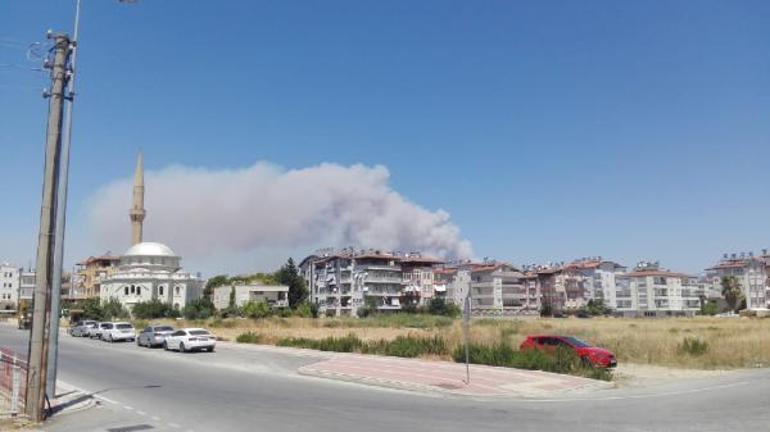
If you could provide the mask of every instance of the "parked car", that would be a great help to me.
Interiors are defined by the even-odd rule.
[[[133,325],[127,322],[117,322],[112,325],[112,327],[102,330],[101,337],[102,340],[110,342],[121,341],[129,341],[133,342],[136,338],[136,334]]]
[[[536,349],[548,353],[552,353],[560,347],[566,348],[574,351],[582,362],[593,367],[608,368],[615,367],[617,362],[614,354],[606,349],[592,346],[586,342],[578,338],[570,336],[564,336],[547,335],[543,336],[528,336],[520,347],[521,351]]]
[[[136,342],[138,346],[144,346],[150,348],[158,346],[162,346],[167,336],[171,335],[174,331],[174,327],[163,325],[151,325],[142,330],[142,331],[138,336]]]
[[[90,331],[98,325],[97,321],[85,320],[87,321],[82,321],[73,327],[70,328],[70,332],[71,336],[76,337],[86,337],[90,335]]]
[[[89,337],[92,339],[100,339],[103,331],[107,329],[111,329],[113,327],[113,323],[107,322],[99,322],[97,326],[93,328],[89,331]]]
[[[208,330],[200,328],[186,328],[178,330],[167,336],[163,344],[164,350],[177,350],[180,352],[184,352],[196,350],[204,350],[209,352],[213,352],[215,348],[216,340],[215,336],[211,334]]]

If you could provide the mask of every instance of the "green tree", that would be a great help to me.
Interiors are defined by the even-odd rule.
[[[227,275],[217,275],[207,280],[203,293],[205,297],[212,297],[214,288],[230,283],[230,280]]]
[[[120,302],[120,301],[114,298],[112,298],[102,304],[101,307],[103,314],[103,319],[106,320],[124,319],[129,317],[129,313]]]
[[[101,306],[99,299],[92,298],[90,299],[85,299],[81,301],[76,304],[75,309],[82,309],[83,311],[82,318],[99,321],[104,321],[104,312]]]
[[[185,318],[190,320],[201,319],[206,319],[215,314],[215,308],[211,300],[207,297],[200,298],[191,301],[182,309],[182,314]]]
[[[460,308],[456,305],[451,303],[447,303],[444,299],[439,297],[434,297],[429,303],[427,307],[427,313],[434,315],[439,315],[451,317],[455,317],[460,316],[461,312]]]
[[[724,276],[721,280],[722,295],[723,295],[731,310],[737,311],[737,307],[740,305],[740,301],[744,298],[739,281],[735,276]]]
[[[540,310],[540,316],[543,317],[549,317],[553,316],[553,308],[549,301],[548,300],[544,299],[541,305]]]
[[[287,261],[275,274],[275,279],[281,284],[289,287],[288,298],[289,306],[293,308],[305,301],[308,296],[308,292],[305,281],[301,276],[291,256]]]

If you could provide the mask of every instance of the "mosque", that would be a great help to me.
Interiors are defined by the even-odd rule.
[[[120,258],[117,270],[101,282],[100,298],[102,302],[115,298],[130,311],[137,302],[146,302],[156,299],[180,309],[190,301],[201,297],[203,282],[199,277],[184,272],[181,267],[181,258],[171,248],[161,243],[143,241],[143,224],[146,214],[144,207],[144,184],[143,157],[141,152],[138,157],[133,188],[133,204],[129,213],[132,227],[132,245]]]

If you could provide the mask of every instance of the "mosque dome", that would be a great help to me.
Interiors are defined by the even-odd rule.
[[[143,242],[134,245],[125,252],[124,256],[145,256],[168,257],[175,257],[177,256],[172,249],[162,243],[150,242]]]

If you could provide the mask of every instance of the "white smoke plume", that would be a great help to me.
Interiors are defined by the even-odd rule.
[[[361,165],[345,166],[326,164],[302,169],[288,170],[263,162],[259,162],[249,168],[230,170],[211,170],[174,166],[145,174],[146,200],[145,241],[159,241],[169,244],[178,254],[195,259],[215,256],[220,253],[229,256],[250,251],[285,250],[304,250],[308,253],[320,246],[375,248],[383,250],[419,251],[444,258],[468,258],[472,254],[470,243],[461,238],[459,229],[444,210],[431,211],[409,201],[389,186],[389,171],[383,166],[368,167]],[[122,250],[129,237],[128,210],[131,202],[132,178],[126,178],[112,182],[99,190],[90,198],[87,206],[89,225],[98,247]]]

